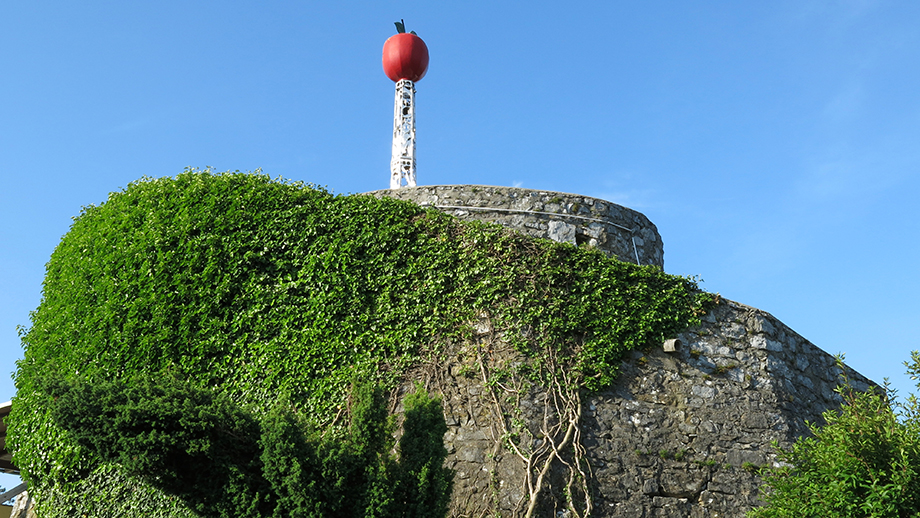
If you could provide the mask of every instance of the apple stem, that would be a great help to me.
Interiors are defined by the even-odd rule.
[[[397,29],[398,33],[406,33],[405,28],[404,19],[402,19],[398,22],[394,22],[395,25]],[[414,31],[410,31],[410,34],[416,35],[418,34]]]

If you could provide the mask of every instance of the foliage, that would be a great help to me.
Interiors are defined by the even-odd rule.
[[[25,353],[15,376],[18,391],[8,425],[16,462],[39,497],[53,494],[57,508],[68,509],[67,501],[83,498],[86,477],[98,480],[96,460],[48,419],[49,396],[36,382],[53,371],[66,380],[125,380],[168,372],[228,398],[261,416],[283,400],[319,430],[334,422],[346,403],[347,386],[354,375],[393,387],[409,366],[443,353],[442,345],[462,341],[475,321],[486,316],[505,339],[538,365],[550,353],[574,385],[594,390],[610,384],[626,351],[655,347],[696,320],[710,299],[689,279],[667,275],[657,268],[620,262],[594,250],[527,238],[494,225],[464,223],[441,213],[396,200],[359,195],[338,197],[314,186],[273,180],[263,175],[189,170],[173,178],[143,179],[110,196],[104,204],[85,207],[48,261],[41,305],[31,314],[32,325],[22,336]],[[140,484],[130,494],[148,495],[147,485]],[[152,503],[143,512],[150,515],[158,504]]]
[[[790,517],[895,518],[920,517],[920,406],[913,395],[903,404],[892,404],[893,395],[888,390],[857,392],[845,377],[838,391],[845,401],[840,411],[829,410],[823,414],[826,426],[809,425],[813,436],[801,438],[787,451],[781,451],[780,458],[786,465],[768,472],[765,478],[764,499],[768,505],[751,511],[750,516],[758,518]],[[920,361],[915,351],[910,372],[918,372]]]
[[[44,381],[42,389],[53,399],[49,409],[52,420],[100,462],[118,464],[125,474],[143,479],[169,494],[180,496],[202,516],[230,516],[236,511],[250,513],[260,507],[259,496],[269,493],[260,472],[258,440],[260,429],[259,421],[224,397],[217,397],[209,390],[192,387],[178,380],[167,377],[156,380],[143,378],[124,381],[90,383],[82,381],[71,384],[55,378]],[[237,502],[226,502],[224,495],[235,495]]]
[[[396,486],[395,494],[397,499],[405,504],[407,516],[446,516],[450,499],[453,475],[452,471],[443,465],[447,455],[447,451],[443,443],[443,437],[448,432],[439,401],[430,397],[420,385],[415,392],[404,400],[405,412],[404,433],[399,440],[400,464],[397,468],[399,482]]]
[[[288,409],[278,405],[260,424],[257,419],[222,396],[167,376],[91,384],[83,381],[71,383],[56,379],[45,380],[43,388],[55,399],[50,409],[54,421],[102,463],[115,463],[128,476],[137,477],[178,498],[203,517],[226,518],[244,516],[311,517],[445,517],[452,487],[452,472],[442,466],[447,453],[442,443],[446,427],[440,402],[420,389],[406,399],[406,413],[399,460],[390,456],[391,428],[382,391],[363,384],[354,390],[350,431],[342,436],[321,436],[313,432]],[[390,496],[391,488],[405,489]]]

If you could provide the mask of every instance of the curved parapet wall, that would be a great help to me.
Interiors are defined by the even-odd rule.
[[[582,195],[509,187],[469,185],[437,185],[374,191],[367,194],[379,197],[385,196],[414,202],[422,206],[432,207],[462,219],[473,219],[500,224],[530,236],[594,247],[621,260],[644,265],[655,265],[663,268],[663,243],[655,225],[641,213],[607,201]]]

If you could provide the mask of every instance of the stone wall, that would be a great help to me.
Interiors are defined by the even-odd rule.
[[[10,512],[9,518],[36,518],[35,507],[35,501],[30,497],[28,492],[24,491],[16,496],[14,503]]]
[[[682,333],[677,351],[636,352],[624,365],[616,385],[583,401],[579,429],[586,464],[594,516],[633,518],[674,517],[741,517],[758,502],[759,467],[777,465],[772,440],[788,448],[797,437],[808,432],[805,421],[820,422],[822,411],[840,406],[840,398],[834,391],[841,372],[832,357],[765,312],[724,300],[704,320],[702,327]],[[446,440],[450,453],[448,465],[456,470],[452,517],[523,516],[522,502],[527,500],[525,463],[507,448],[499,420],[519,416],[534,431],[551,415],[551,392],[537,387],[520,400],[517,411],[500,416],[494,401],[510,393],[482,382],[475,358],[480,358],[486,367],[514,363],[514,354],[494,339],[498,334],[487,325],[479,325],[480,337],[456,349],[454,363],[437,366],[422,375],[434,391],[443,393],[449,429]],[[536,516],[565,516],[564,465],[556,461],[540,494]],[[872,383],[855,372],[848,373],[857,388],[866,389]],[[468,352],[478,347],[478,356]],[[574,458],[562,456],[571,464]]]
[[[437,185],[374,191],[367,194],[379,197],[386,196],[414,202],[422,206],[433,207],[461,219],[473,219],[501,224],[530,236],[581,245],[593,246],[624,261],[645,265],[663,266],[663,243],[655,225],[641,213],[604,200],[579,195],[519,188],[469,185]]]
[[[502,333],[487,320],[473,324],[478,334],[467,343],[447,345],[454,362],[428,366],[411,375],[443,395],[449,431],[445,439],[450,452],[448,463],[456,472],[452,511],[454,517],[524,516],[529,502],[536,502],[532,516],[573,516],[566,507],[569,500],[592,506],[592,516],[632,518],[681,517],[742,517],[758,503],[759,467],[777,465],[773,441],[786,448],[808,431],[805,421],[822,423],[822,411],[839,408],[840,398],[835,392],[841,371],[834,359],[764,311],[724,300],[704,320],[703,325],[680,335],[677,350],[636,352],[623,364],[617,384],[584,400],[574,391],[560,401],[560,390],[518,383],[494,383],[487,372],[508,371],[527,361],[502,340]],[[413,201],[462,218],[496,222],[530,236],[595,247],[626,262],[663,266],[663,244],[655,226],[641,213],[598,199],[570,194],[505,187],[454,185],[378,190],[369,194]],[[550,451],[546,444],[565,445],[548,465],[543,475],[528,451]],[[848,374],[856,389],[865,390],[873,383],[849,369]],[[569,443],[562,433],[567,419],[577,425]]]

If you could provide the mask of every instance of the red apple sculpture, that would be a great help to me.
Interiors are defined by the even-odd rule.
[[[395,23],[398,33],[390,37],[384,44],[382,62],[384,71],[388,78],[395,82],[402,80],[417,81],[425,76],[429,62],[429,51],[424,41],[413,32],[406,33],[403,21]]]

